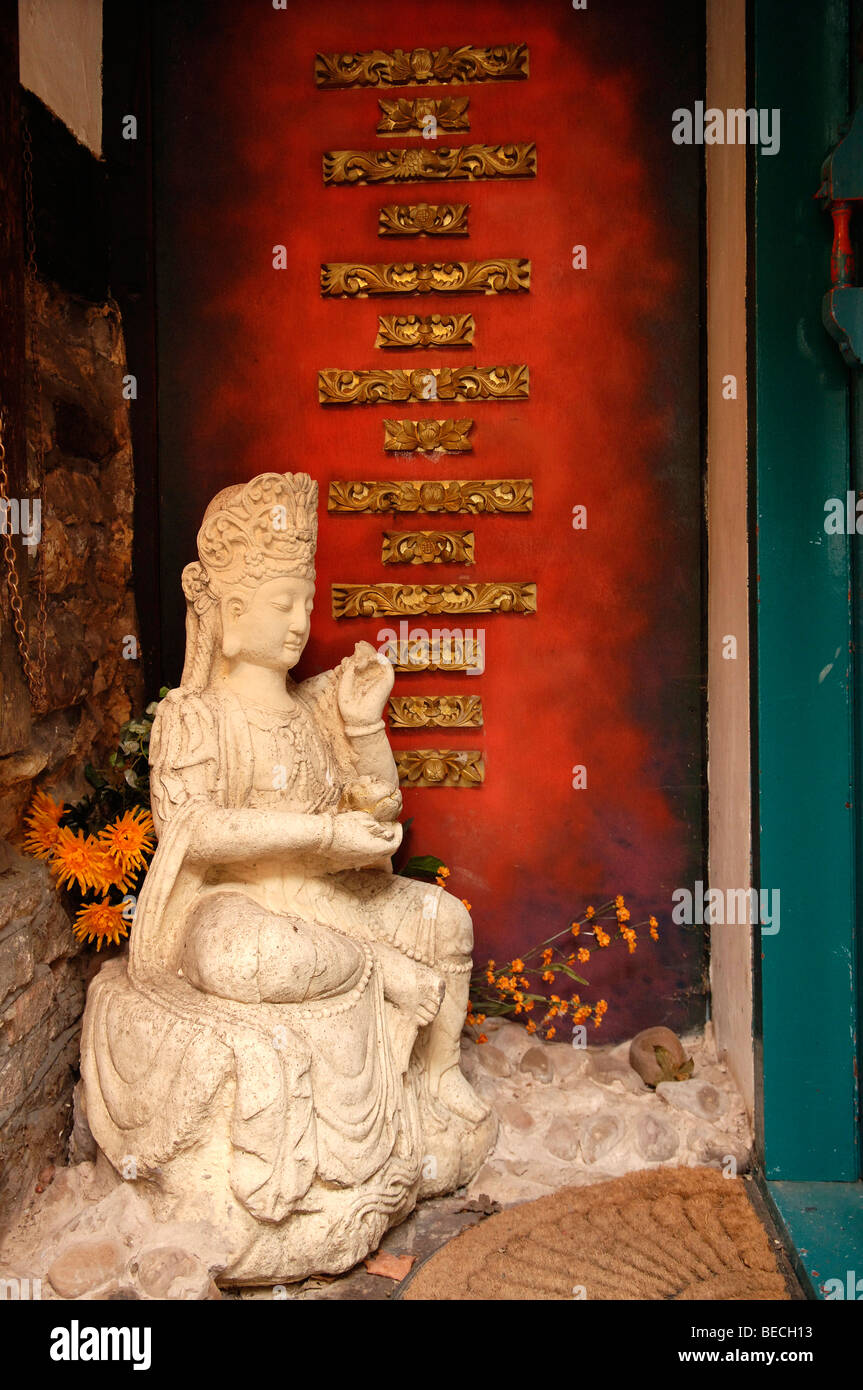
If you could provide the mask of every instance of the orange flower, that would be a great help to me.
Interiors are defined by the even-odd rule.
[[[139,869],[144,866],[155,848],[155,832],[150,812],[138,807],[117,818],[114,823],[104,828],[99,836],[99,843],[115,862],[126,872]]]
[[[529,989],[529,982],[528,978],[524,976],[519,976],[519,982],[520,986],[524,989]]]
[[[524,971],[524,963],[521,958],[517,958],[511,962],[510,968],[516,975]]]
[[[466,910],[470,912],[472,904],[467,900],[463,898],[461,901]]]
[[[571,932],[573,936],[578,936],[580,932],[580,922],[574,922],[571,926]]]
[[[597,923],[595,930],[595,938],[599,946],[604,948],[608,946],[610,942],[610,937]]]
[[[25,852],[35,857],[50,860],[55,846],[59,830],[59,821],[65,810],[65,804],[55,802],[48,793],[40,789],[36,792],[25,820],[27,831],[24,841]]]
[[[623,895],[617,895],[615,898],[615,907],[619,909],[625,907],[625,901]]]
[[[537,1028],[536,1022],[532,1020],[528,1020],[526,1024],[526,1030],[529,1034],[533,1034],[536,1032]]]
[[[523,1007],[525,1012],[531,1012],[535,1006],[535,1000],[526,1000]]]
[[[649,935],[654,941],[658,941],[659,935],[657,928],[652,924],[649,929]]]
[[[551,962],[553,955],[553,948],[546,948],[542,953],[542,964],[547,967]]]
[[[588,906],[585,913],[586,917],[590,919],[594,918],[595,914],[595,910],[593,906]]]
[[[590,953],[589,948],[583,947],[579,949],[578,956],[579,962],[584,963],[590,960]]]
[[[93,889],[104,893],[111,884],[113,865],[108,862],[105,852],[93,835],[85,837],[82,831],[74,832],[68,826],[59,829],[51,861],[51,869],[57,876],[58,885],[72,886],[75,880],[82,891]]]
[[[595,1012],[601,1016],[607,1012],[608,1008],[608,1003],[604,998],[597,1001],[595,1008]]]
[[[622,908],[618,908],[616,915],[618,922],[624,922],[629,920],[631,915],[628,909]]]
[[[548,1028],[546,1034],[546,1038],[549,1040],[555,1036],[556,1032],[556,1027],[552,1026]]]
[[[445,879],[449,877],[451,872],[449,868],[445,865],[441,865],[437,871],[437,875]]]
[[[487,969],[492,971],[495,967],[495,962],[492,958],[487,961]]]
[[[654,928],[658,928],[658,922],[655,916],[649,916],[649,926]]]
[[[541,978],[544,982],[549,983],[553,983],[556,977],[554,973],[550,970],[545,970],[542,974]]]
[[[562,1000],[559,1006],[559,1012],[561,1016],[565,1016],[568,1011],[568,1001]]]
[[[80,909],[77,915],[73,929],[75,935],[79,942],[97,940],[97,952],[103,943],[112,942],[119,945],[120,937],[128,937],[128,926],[123,916],[123,903],[113,904],[105,897],[101,902],[88,904]]]
[[[482,1032],[476,1040],[478,1044],[483,1044],[488,1042],[488,1036]]]

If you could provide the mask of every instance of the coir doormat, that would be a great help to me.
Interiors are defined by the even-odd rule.
[[[403,1292],[404,1300],[655,1300],[780,1301],[790,1298],[766,1234],[749,1202],[741,1178],[725,1178],[713,1168],[678,1168],[641,1171],[593,1186],[564,1189],[552,1195],[502,1211],[448,1243],[419,1269]]]

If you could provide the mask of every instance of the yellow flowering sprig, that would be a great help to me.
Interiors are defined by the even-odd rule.
[[[551,1039],[555,1037],[561,1022],[567,1020],[575,1027],[592,1019],[595,1028],[600,1027],[609,1007],[605,998],[587,1005],[574,986],[587,986],[588,982],[575,968],[589,963],[592,951],[587,941],[592,939],[593,949],[606,950],[617,940],[625,943],[629,955],[637,949],[639,929],[646,927],[649,939],[659,940],[658,922],[655,916],[633,926],[623,895],[618,895],[598,909],[589,905],[580,918],[561,931],[502,965],[493,960],[473,972],[466,1024],[473,1028],[479,1027],[489,1017],[514,1017],[523,1023],[528,1033]],[[489,1041],[485,1032],[475,1036],[476,1043]],[[565,994],[552,992],[554,987],[566,990]]]

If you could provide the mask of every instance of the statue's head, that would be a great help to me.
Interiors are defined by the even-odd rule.
[[[219,655],[227,662],[244,661],[286,672],[297,663],[307,641],[314,593],[314,560],[317,530],[317,486],[307,474],[267,474],[223,490],[209,503],[197,539],[199,560],[182,571],[188,611],[186,664],[182,684],[201,688],[209,682],[215,658]]]

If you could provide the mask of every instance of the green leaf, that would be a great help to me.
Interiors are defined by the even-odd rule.
[[[407,860],[399,872],[401,876],[412,876],[423,875],[436,876],[444,861],[433,854],[424,856],[414,856]]]
[[[90,763],[86,763],[84,770],[84,774],[86,779],[92,786],[98,790],[106,785],[106,780]]]

